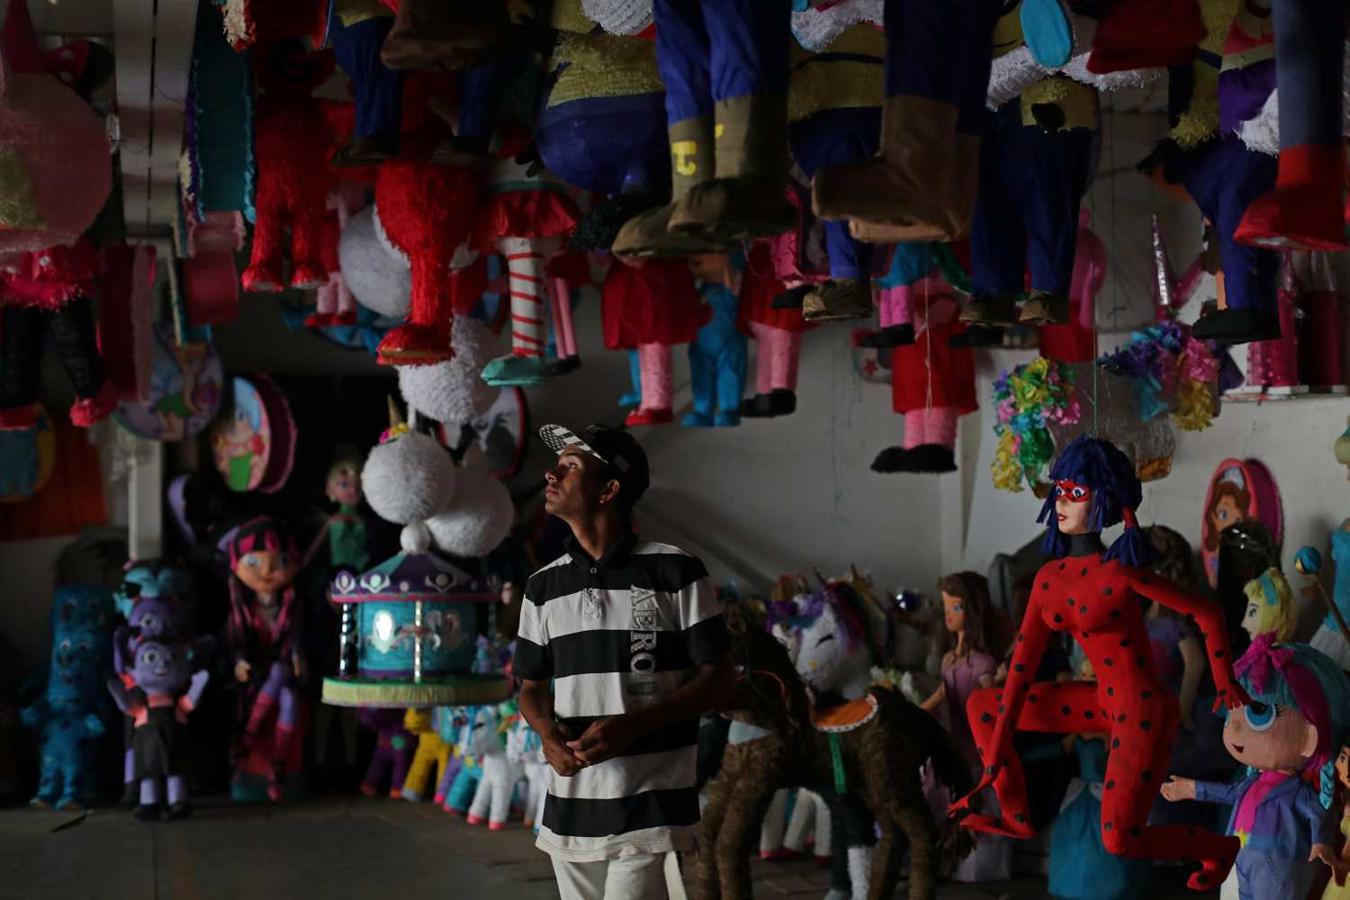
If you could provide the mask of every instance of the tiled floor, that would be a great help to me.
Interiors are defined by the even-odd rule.
[[[501,833],[470,827],[427,804],[359,798],[322,798],[280,808],[236,807],[223,800],[200,802],[193,819],[146,826],[120,810],[100,809],[84,815],[16,809],[0,810],[0,900],[122,900],[156,900],[320,898],[324,900],[394,900],[402,897],[507,900],[541,900],[557,896],[547,858],[533,847],[531,835],[517,823]],[[756,860],[753,865],[757,898],[818,898],[823,896],[828,875],[812,862],[767,863]],[[1045,897],[1043,882],[1027,879],[1008,884],[972,886],[944,885],[938,895],[945,900],[1029,899]],[[1149,900],[1202,896],[1159,889]]]

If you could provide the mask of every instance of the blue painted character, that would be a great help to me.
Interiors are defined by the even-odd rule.
[[[724,254],[698,257],[692,261],[695,277],[699,279],[699,289],[708,309],[708,318],[689,347],[693,402],[693,410],[684,417],[681,424],[685,427],[732,427],[740,424],[739,410],[745,383],[747,363],[747,337],[738,328],[738,295],[726,285],[731,280],[732,264]]]
[[[106,706],[103,682],[110,670],[110,648],[109,629],[112,617],[112,595],[105,587],[69,586],[57,589],[53,605],[53,637],[49,676],[43,697],[20,712],[23,723],[39,733],[40,757],[40,783],[31,806],[61,809],[80,808],[94,792],[92,742],[106,731],[102,716]]]

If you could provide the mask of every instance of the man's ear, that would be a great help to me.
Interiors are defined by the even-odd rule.
[[[621,490],[621,483],[616,479],[611,479],[605,483],[604,489],[601,494],[599,499],[602,504],[612,502],[617,499]]]

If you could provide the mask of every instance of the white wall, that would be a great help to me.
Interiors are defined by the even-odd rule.
[[[825,574],[841,574],[852,562],[875,573],[881,586],[930,586],[942,572],[943,533],[954,535],[946,549],[951,559],[959,559],[960,521],[943,511],[943,483],[957,484],[960,476],[877,475],[868,468],[876,453],[902,439],[902,418],[891,412],[889,386],[862,383],[853,373],[846,325],[832,325],[805,335],[796,415],[749,421],[734,429],[684,429],[677,424],[635,430],[650,458],[654,484],[639,509],[645,532],[658,539],[665,538],[703,554],[715,576],[762,588],[781,574],[819,568]],[[583,365],[578,372],[529,393],[535,424],[556,420],[579,428],[591,422],[619,423],[623,413],[613,404],[628,384],[627,356],[603,352],[597,299],[588,295],[576,313]],[[688,365],[684,348],[675,348],[676,416],[687,399]],[[549,460],[537,444],[526,463],[539,473]]]

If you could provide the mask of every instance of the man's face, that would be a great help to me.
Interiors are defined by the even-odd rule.
[[[568,521],[589,516],[599,507],[607,489],[607,484],[601,480],[602,462],[588,454],[574,450],[567,450],[558,457],[556,465],[546,472],[545,511]]]

